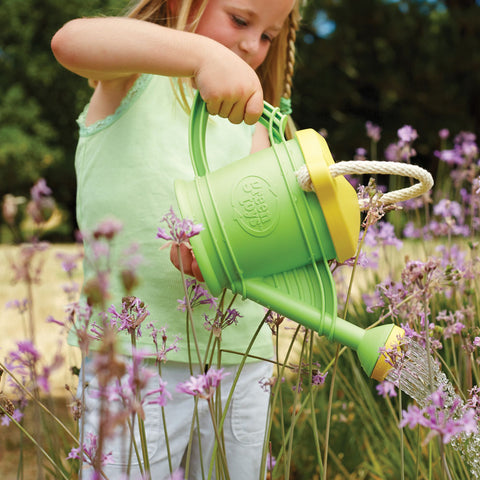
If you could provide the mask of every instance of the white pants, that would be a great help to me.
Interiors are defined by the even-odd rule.
[[[225,421],[223,429],[224,442],[229,474],[232,480],[250,480],[263,479],[265,474],[260,475],[260,467],[269,400],[269,394],[262,389],[259,382],[262,378],[269,378],[272,373],[272,366],[266,362],[245,363],[239,378]],[[189,443],[194,407],[193,396],[175,391],[176,385],[189,379],[188,365],[176,363],[167,363],[162,365],[162,376],[172,397],[165,408],[166,425],[173,471],[185,467],[186,452]],[[188,478],[194,480],[207,478],[215,440],[215,436],[207,401],[199,398],[198,405],[199,429],[195,422]],[[159,405],[144,405],[145,415],[145,424],[152,480],[163,480],[170,478],[170,473],[161,410]],[[104,466],[103,471],[109,480],[126,479],[126,453],[129,447],[129,435],[122,435],[120,429],[116,434],[105,442],[103,453],[112,452],[113,462]],[[97,433],[99,422],[99,400],[89,395],[94,389],[98,390],[96,378],[88,372],[88,366],[85,370],[86,383],[85,396],[86,409],[84,417],[85,432]],[[238,366],[226,366],[223,371],[231,373],[222,380],[222,408],[226,403]],[[141,479],[137,456],[133,453],[129,479]],[[158,388],[158,376],[151,379],[145,391],[151,391]],[[85,467],[83,474],[84,479],[92,478],[89,468]],[[140,442],[137,428],[135,436],[140,450]],[[109,411],[115,411],[115,407],[109,404]],[[151,365],[155,372],[157,366]],[[202,462],[204,475],[202,476]]]

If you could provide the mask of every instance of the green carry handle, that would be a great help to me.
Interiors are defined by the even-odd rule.
[[[391,335],[392,326],[367,331],[337,317],[337,302],[335,286],[328,262],[338,256],[319,200],[315,193],[302,191],[294,173],[307,162],[304,156],[305,135],[315,142],[317,133],[312,130],[286,141],[284,135],[287,117],[266,102],[260,121],[269,131],[271,147],[241,159],[213,172],[209,170],[205,149],[205,135],[209,114],[201,97],[197,94],[192,107],[189,131],[190,155],[195,174],[194,181],[176,180],[175,190],[182,216],[203,224],[205,230],[191,239],[192,247],[206,284],[213,295],[219,295],[224,288],[248,298],[325,336],[331,341],[335,341],[355,349],[359,354],[363,368],[371,376],[379,360],[379,349]],[[327,162],[321,154],[318,162],[326,162],[322,167],[326,172]]]
[[[206,157],[205,140],[205,135],[207,123],[209,116],[205,103],[198,93],[195,97],[190,118],[189,135],[189,145],[190,155],[195,174],[198,176],[203,176],[209,171],[208,164]],[[270,140],[274,143],[281,143],[284,139],[284,133],[287,120],[287,117],[281,114],[279,109],[275,108],[266,102],[264,102],[264,109],[259,121],[269,130],[269,134]]]

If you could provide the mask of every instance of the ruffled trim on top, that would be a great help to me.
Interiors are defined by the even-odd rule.
[[[79,127],[79,133],[80,137],[92,135],[108,127],[124,114],[143,92],[149,83],[152,77],[150,74],[143,74],[139,76],[121,102],[116,111],[112,114],[88,126],[85,125],[85,119],[88,111],[89,103],[87,104],[77,120]]]

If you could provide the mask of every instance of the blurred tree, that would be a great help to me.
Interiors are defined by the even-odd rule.
[[[480,51],[478,34],[480,23],[480,6],[473,0],[447,0],[447,4],[441,1],[421,0],[386,1],[382,0],[311,0],[308,5],[298,43],[298,55],[293,102],[295,119],[300,127],[326,128],[331,148],[337,159],[352,158],[356,147],[368,148],[369,142],[365,135],[365,121],[370,120],[383,128],[381,146],[385,148],[388,142],[396,141],[396,130],[407,123],[418,130],[420,137],[416,144],[420,160],[434,171],[435,161],[430,154],[437,146],[437,130],[446,127],[454,134],[461,130],[477,130],[480,124],[479,86],[480,82]]]
[[[75,183],[73,162],[77,127],[74,119],[88,99],[91,91],[85,79],[73,75],[57,64],[51,52],[50,41],[55,32],[67,21],[78,16],[112,12],[117,13],[126,3],[121,0],[9,0],[2,0],[0,11],[0,90],[2,94],[0,102],[0,201],[6,193],[28,196],[29,189],[40,176],[45,176],[59,204],[63,205],[68,215],[69,231],[73,233],[74,223]]]

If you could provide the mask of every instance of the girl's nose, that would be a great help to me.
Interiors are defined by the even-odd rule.
[[[249,55],[251,55],[257,53],[259,49],[260,43],[260,39],[255,35],[245,35],[240,41],[239,43],[239,47],[241,51]]]

